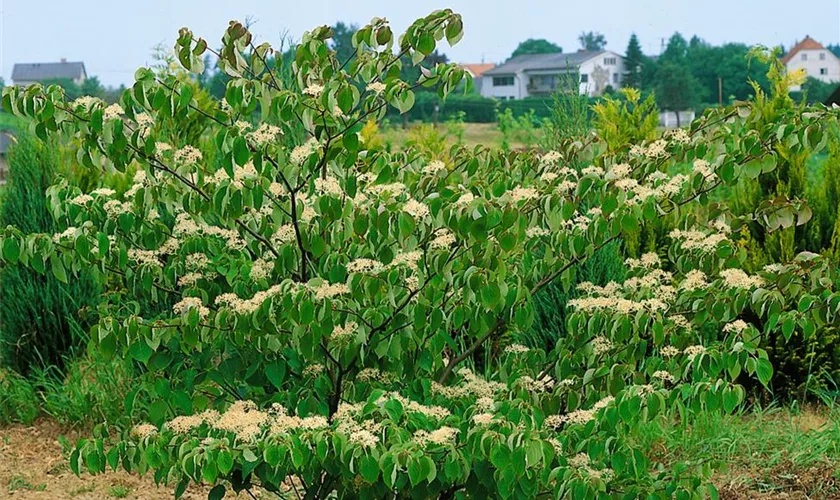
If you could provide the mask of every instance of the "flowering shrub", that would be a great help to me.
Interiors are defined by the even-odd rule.
[[[749,104],[709,112],[685,130],[606,153],[598,137],[584,143],[568,140],[542,155],[454,147],[444,163],[410,151],[392,154],[358,141],[364,121],[384,115],[387,106],[409,110],[417,86],[431,86],[444,96],[466,77],[456,65],[438,65],[413,82],[399,81],[400,56],[418,63],[444,39],[453,44],[462,37],[461,17],[446,9],[416,21],[396,43],[386,20],[376,18],[352,37],[357,51],[352,61],[338,61],[326,43],[332,32],[324,27],[305,33],[294,55],[295,83],[285,86],[274,77],[272,48],[254,44],[245,26],[231,22],[216,56],[230,79],[224,101],[210,111],[195,106],[186,83],[142,68],[119,104],[107,107],[93,98],[66,102],[58,87],[5,88],[2,105],[11,112],[34,119],[38,134],[72,133],[84,165],[107,173],[137,167],[134,184],[122,197],[105,188],[86,193],[64,182],[48,191],[54,215],[72,224],[61,234],[24,234],[12,227],[2,230],[3,264],[19,263],[66,280],[81,269],[93,270],[113,285],[174,305],[164,317],[142,318],[127,304],[112,304],[91,335],[101,350],[137,360],[146,367],[145,381],[159,403],[131,430],[80,441],[70,459],[74,470],[104,471],[107,465],[145,472],[183,492],[190,481],[216,484],[210,497],[255,486],[308,498],[450,497],[686,497],[711,493],[709,466],[665,468],[632,444],[635,430],[664,411],[733,411],[746,396],[736,379],[743,371],[767,384],[773,371],[760,344],[762,329],[743,318],[762,318],[763,330],[809,328],[836,319],[839,302],[829,264],[815,255],[750,276],[737,267],[743,254],[728,237],[739,222],[719,205],[696,211],[716,186],[774,170],[774,146],[807,144],[833,112],[823,109],[775,117],[772,126],[753,127],[757,118]],[[508,343],[509,333],[527,329],[533,320],[532,296],[554,280],[569,281],[577,266],[602,247],[636,231],[644,221],[677,211],[685,214],[684,228],[673,232],[668,255],[649,254],[627,263],[633,272],[627,281],[600,287],[584,282],[569,321],[569,333],[549,352]],[[212,124],[213,140],[205,145],[168,142],[155,125],[164,117],[173,121],[201,118]],[[184,68],[199,73],[207,43],[183,28],[175,49]],[[751,216],[784,228],[806,210],[799,200],[779,200]],[[695,167],[691,175],[668,176],[669,165],[689,160]],[[309,136],[300,142],[291,139],[291,127],[303,127]],[[801,294],[796,312],[789,309],[790,296]],[[590,165],[578,171],[565,166],[574,160]],[[715,335],[700,334],[699,326],[712,324]]]

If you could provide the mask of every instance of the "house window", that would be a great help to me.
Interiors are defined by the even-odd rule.
[[[580,77],[580,82],[583,83],[588,83],[588,74],[581,74]]]
[[[803,53],[802,55],[801,53],[801,59],[802,61],[806,61],[807,59],[807,53]]]
[[[493,87],[504,86],[514,86],[514,76],[506,76],[504,77],[493,77]]]
[[[820,68],[820,75],[828,75],[828,68]]]
[[[819,55],[819,60],[825,60],[826,58],[826,54],[823,52],[822,51]]]
[[[619,83],[619,73],[614,73],[613,76],[613,83]]]
[[[616,65],[617,59],[616,57],[605,57],[604,60],[604,64],[607,65]]]

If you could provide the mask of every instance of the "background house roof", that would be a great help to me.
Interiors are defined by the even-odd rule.
[[[605,52],[606,51],[579,51],[572,53],[532,54],[517,56],[498,66],[492,69],[485,71],[484,75],[505,75],[517,73],[521,71],[533,70],[564,69],[568,67],[577,67],[582,63]]]
[[[795,45],[786,55],[781,58],[781,61],[786,65],[800,50],[825,50],[824,46],[809,36],[807,36]]]
[[[468,71],[472,76],[477,77],[483,75],[487,71],[495,67],[495,64],[489,63],[480,63],[478,64],[462,64],[461,67]]]
[[[41,81],[57,79],[76,79],[86,75],[85,67],[83,62],[64,62],[38,63],[19,63],[14,65],[11,77],[13,81]]]

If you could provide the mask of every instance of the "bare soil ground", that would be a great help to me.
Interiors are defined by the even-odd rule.
[[[150,500],[174,498],[174,486],[157,486],[150,475],[142,477],[122,471],[93,476],[86,474],[77,477],[70,469],[58,440],[59,436],[65,436],[72,441],[80,437],[78,432],[61,428],[57,423],[47,419],[41,419],[32,426],[13,425],[0,429],[0,498],[21,499],[79,500],[120,498]],[[209,488],[190,487],[182,498],[193,500],[206,499]],[[231,497],[230,491],[225,498],[251,498],[244,493],[239,496]]]
[[[0,498],[25,499],[78,500],[120,498],[151,500],[156,499],[173,499],[175,486],[156,486],[151,476],[142,477],[122,471],[93,476],[86,474],[78,476],[72,473],[63,455],[59,437],[64,436],[72,442],[80,436],[81,432],[63,428],[50,419],[41,419],[32,426],[13,425],[0,429]],[[737,459],[732,461],[727,469],[717,474],[714,481],[720,492],[720,498],[726,500],[772,499],[801,500],[811,499],[840,500],[840,477],[834,463],[827,460],[803,466],[795,456],[767,463],[762,455],[749,456],[749,450],[744,450]],[[819,414],[807,412],[795,417],[792,423],[805,432],[820,431],[826,427],[826,420]],[[193,500],[206,499],[209,487],[191,487],[183,498]],[[256,498],[277,498],[272,495],[255,492]],[[233,498],[250,499],[245,493]],[[769,422],[765,421],[755,425],[766,426]]]

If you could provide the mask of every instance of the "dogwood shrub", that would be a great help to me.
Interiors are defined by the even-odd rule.
[[[100,350],[142,363],[145,387],[156,400],[145,421],[123,431],[99,428],[94,438],[79,441],[70,459],[74,471],[104,472],[107,466],[154,474],[156,481],[177,485],[178,495],[192,482],[215,484],[210,497],[254,487],[302,498],[690,497],[714,494],[708,465],[665,466],[633,444],[634,431],[664,412],[732,412],[746,397],[736,378],[744,372],[766,384],[773,373],[760,339],[767,330],[813,329],[835,319],[839,302],[829,264],[813,254],[750,276],[738,268],[744,253],[730,237],[741,222],[707,197],[718,186],[775,171],[777,146],[822,148],[822,122],[836,119],[826,108],[763,117],[747,103],[709,112],[688,127],[651,141],[607,150],[598,136],[564,141],[543,154],[453,147],[446,162],[430,160],[411,150],[392,154],[358,140],[364,121],[383,116],[388,106],[409,110],[417,87],[434,87],[442,97],[463,83],[465,71],[451,64],[422,69],[418,81],[400,81],[404,56],[417,65],[444,40],[455,44],[462,36],[461,16],[443,9],[415,22],[397,41],[385,19],[375,19],[354,35],[355,57],[341,62],[327,45],[332,31],[325,26],[304,34],[293,55],[293,83],[277,78],[277,55],[266,42],[257,46],[243,24],[230,23],[218,52],[183,28],[174,49],[185,71],[201,72],[204,53],[212,50],[230,79],[224,102],[199,107],[188,75],[138,70],[135,83],[114,106],[89,97],[67,103],[58,87],[5,88],[3,107],[31,119],[39,136],[58,134],[77,143],[79,162],[106,175],[135,170],[133,186],[121,195],[103,188],[86,193],[63,181],[48,192],[53,214],[71,225],[61,234],[23,234],[11,226],[1,232],[3,265],[22,264],[69,281],[79,270],[93,271],[109,286],[166,306],[167,314],[142,318],[133,300],[108,304],[91,337]],[[554,280],[571,283],[577,266],[607,244],[639,229],[646,221],[678,210],[684,226],[671,234],[669,251],[628,261],[632,276],[623,283],[581,284],[565,336],[548,352],[511,343],[512,335],[532,325],[532,296]],[[807,220],[807,208],[798,200],[777,200],[750,216],[779,228]],[[213,135],[201,144],[179,142],[178,122],[205,120]]]

